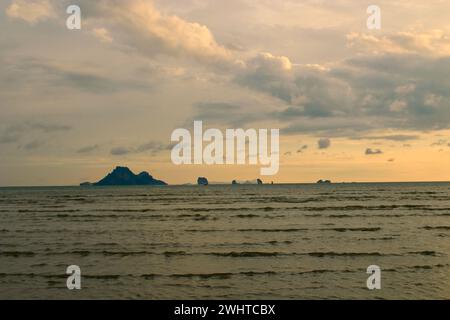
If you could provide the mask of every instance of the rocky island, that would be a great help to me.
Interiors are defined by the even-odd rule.
[[[262,185],[263,183],[263,182],[260,178],[254,180],[240,181],[234,180],[232,181],[232,185],[237,185],[241,184],[248,185],[255,185],[253,184]]]
[[[167,183],[163,181],[155,179],[147,172],[142,172],[136,175],[127,167],[123,167],[117,166],[114,170],[105,177],[99,181],[93,184],[86,182],[80,184],[80,186],[121,186],[144,185],[151,185],[158,186],[167,185]]]
[[[208,178],[203,177],[199,177],[197,181],[197,184],[200,185],[207,186],[209,183],[207,179]]]

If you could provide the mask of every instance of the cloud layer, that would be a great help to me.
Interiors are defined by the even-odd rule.
[[[15,0],[6,8],[6,13],[10,18],[19,19],[23,20],[31,24],[34,24],[40,21],[44,21],[55,16],[56,14],[51,2],[48,0]]]

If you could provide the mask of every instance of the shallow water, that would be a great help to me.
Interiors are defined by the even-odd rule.
[[[0,299],[24,299],[49,298],[76,299],[83,298],[106,299],[112,298],[179,299],[411,299],[450,298],[450,183],[398,183],[387,184],[278,185],[135,187],[0,188]],[[82,290],[69,291],[66,287],[66,267],[73,264],[80,266],[82,274]],[[382,270],[382,289],[370,291],[366,286],[368,265],[379,265]]]

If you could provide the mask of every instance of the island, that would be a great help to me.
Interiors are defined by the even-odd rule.
[[[317,181],[317,184],[329,184],[332,182],[329,180],[324,180],[320,179],[322,180]]]
[[[263,182],[260,178],[253,180],[241,181],[233,180],[231,184],[234,185],[238,185],[242,184],[247,185],[255,185],[253,184],[262,185],[263,183]]]
[[[155,179],[147,172],[142,172],[136,175],[127,167],[123,167],[117,166],[114,170],[105,177],[99,181],[93,184],[86,182],[80,184],[80,186],[122,186],[145,185],[160,186],[167,185],[167,183],[163,181]]]
[[[207,186],[209,183],[207,179],[208,178],[203,177],[199,177],[197,180],[197,183],[198,185]]]

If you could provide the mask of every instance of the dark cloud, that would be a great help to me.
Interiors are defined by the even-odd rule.
[[[3,130],[0,135],[0,143],[6,144],[9,143],[14,143],[19,141],[26,132],[27,127],[23,124],[17,124],[15,125],[11,125],[3,129]]]
[[[38,140],[34,140],[28,143],[23,146],[23,149],[29,151],[37,149],[44,145],[44,142]]]
[[[37,135],[46,135],[54,133],[69,131],[73,128],[67,125],[49,123],[41,122],[35,122],[29,121],[8,126],[0,132],[0,144],[15,143],[19,142],[26,137],[31,136],[35,137]]]
[[[296,151],[298,152],[296,153],[301,153],[308,148],[308,145],[304,145]]]
[[[372,119],[352,119],[343,117],[315,118],[302,117],[298,118],[293,118],[289,121],[286,118],[286,122],[291,122],[281,130],[285,134],[290,134],[292,135],[301,133],[306,134],[311,134],[322,135],[337,137],[352,137],[360,135],[362,132],[374,129],[376,128],[376,120]]]
[[[447,140],[443,139],[439,139],[439,140],[431,144],[431,146],[442,146],[447,144]]]
[[[172,148],[172,144],[166,144],[156,141],[151,141],[147,143],[140,145],[136,147],[124,147],[122,146],[111,149],[110,154],[113,155],[117,156],[130,154],[145,153],[147,152],[154,156],[163,151],[169,150]]]
[[[417,135],[404,135],[398,134],[400,135],[394,135],[374,136],[370,136],[354,137],[350,137],[350,139],[357,140],[380,140],[399,141],[403,141],[418,140],[420,137]]]
[[[318,148],[321,149],[325,149],[329,148],[331,144],[331,140],[327,138],[322,138],[318,140]]]
[[[35,83],[35,86],[46,84],[53,88],[59,88],[63,87],[75,89],[96,94],[106,94],[124,90],[147,90],[152,86],[143,80],[132,80],[116,79],[106,70],[89,70],[88,66],[80,65],[76,68],[72,68],[64,67],[43,59],[28,57],[18,58],[15,63],[10,64],[8,69],[1,68],[2,77],[7,79],[9,83],[13,83],[15,87],[23,84],[23,79],[27,79],[27,83]]]
[[[171,144],[164,144],[160,142],[154,141],[152,141],[145,144],[138,146],[135,150],[136,153],[150,152],[153,156],[163,151],[169,150],[173,147],[172,146]]]
[[[202,102],[194,105],[194,115],[190,121],[189,120],[191,126],[193,120],[198,120],[207,121],[208,123],[223,124],[228,125],[234,128],[236,127],[243,126],[267,117],[260,112],[249,112],[248,108],[244,108],[238,105],[222,102]]]
[[[82,154],[90,153],[99,149],[99,146],[97,145],[93,145],[89,146],[83,147],[77,150],[77,153]]]
[[[433,130],[450,128],[450,79],[447,74],[450,69],[450,57],[440,58],[401,54],[387,54],[374,56],[360,56],[337,63],[328,69],[303,66],[288,67],[288,63],[280,57],[264,56],[249,62],[249,67],[234,80],[241,85],[265,93],[280,100],[285,106],[264,116],[268,119],[277,120],[285,124],[282,131],[287,134],[310,133],[318,135],[353,137],[361,137],[361,139],[403,141],[420,139],[417,135],[362,136],[366,132],[383,129],[402,130]]]
[[[131,150],[127,148],[123,147],[116,147],[112,149],[111,148],[110,154],[113,155],[118,156],[122,155],[126,155],[132,152],[131,151]]]
[[[290,72],[292,66],[289,60],[285,57],[280,57],[274,56],[268,53],[264,53],[255,57],[249,61],[246,69],[235,78],[235,82],[243,86],[259,91],[267,93],[290,104],[292,103],[292,93],[295,88]]]
[[[365,152],[366,155],[376,155],[384,153],[379,149],[375,149],[367,148]]]
[[[20,135],[19,135],[15,133],[7,132],[3,132],[0,136],[0,144],[6,144],[18,142],[20,139]]]
[[[30,128],[37,130],[39,130],[45,133],[58,132],[64,131],[68,131],[72,129],[70,126],[57,124],[39,123],[29,123]]]

